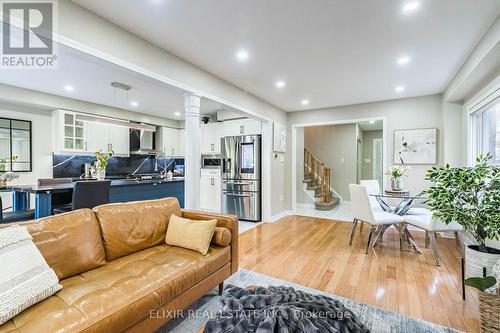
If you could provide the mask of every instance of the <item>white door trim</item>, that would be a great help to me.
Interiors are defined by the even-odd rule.
[[[305,123],[293,124],[291,127],[291,140],[292,144],[291,148],[292,158],[292,174],[290,179],[292,191],[292,211],[295,212],[297,208],[297,186],[296,182],[297,168],[297,151],[296,153],[297,145],[297,128],[301,128],[315,126],[329,125],[350,124],[365,121],[382,120],[383,124],[383,170],[387,170],[387,148],[388,144],[387,121],[387,117],[372,117],[368,118],[356,118],[344,120],[323,121],[319,122]],[[386,185],[386,179],[384,176],[383,182],[384,189]]]

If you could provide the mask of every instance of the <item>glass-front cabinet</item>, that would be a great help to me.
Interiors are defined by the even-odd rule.
[[[64,112],[64,150],[85,150],[85,133],[84,122],[76,120],[76,116],[74,113]]]
[[[71,111],[61,110],[53,110],[54,132],[54,151],[61,153],[82,153],[86,152],[86,127],[84,122],[80,120],[77,120],[76,113]]]
[[[32,171],[32,125],[31,121],[4,118],[0,118],[0,172],[10,171],[17,172],[28,172]]]

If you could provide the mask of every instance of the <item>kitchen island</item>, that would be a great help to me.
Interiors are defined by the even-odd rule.
[[[171,180],[161,179],[148,179],[144,180],[132,179],[115,179],[111,180],[110,199],[110,203],[164,198],[165,197],[176,197],[179,201],[181,207],[184,207],[184,177],[175,177]],[[68,184],[59,184],[43,186],[33,185],[16,185],[7,187],[12,191],[13,199],[13,203],[12,207],[14,211],[20,211],[29,209],[29,195],[34,193],[35,199],[35,218],[39,218],[51,215],[52,209],[52,193],[71,193],[74,187],[74,183]]]

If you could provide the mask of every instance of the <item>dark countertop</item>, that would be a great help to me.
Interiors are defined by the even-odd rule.
[[[33,185],[19,185],[7,186],[7,189],[11,191],[31,193],[45,193],[50,192],[54,193],[72,191],[75,183],[69,183],[67,184],[59,184],[43,186]],[[144,185],[148,185],[148,184],[153,186],[163,184],[173,183],[180,182],[184,182],[184,177],[175,177],[171,180],[161,179],[149,179],[145,180],[125,179],[111,179],[111,187],[130,186]]]

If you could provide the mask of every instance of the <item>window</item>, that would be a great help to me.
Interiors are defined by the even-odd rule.
[[[478,156],[476,155],[491,153],[493,156],[493,163],[500,166],[500,100],[497,99],[483,108],[471,115],[472,135],[473,142],[472,143],[473,157]]]
[[[17,120],[16,119],[0,118],[0,172],[10,171],[17,172],[28,172],[32,171],[31,154],[31,127],[32,129],[31,121]]]

